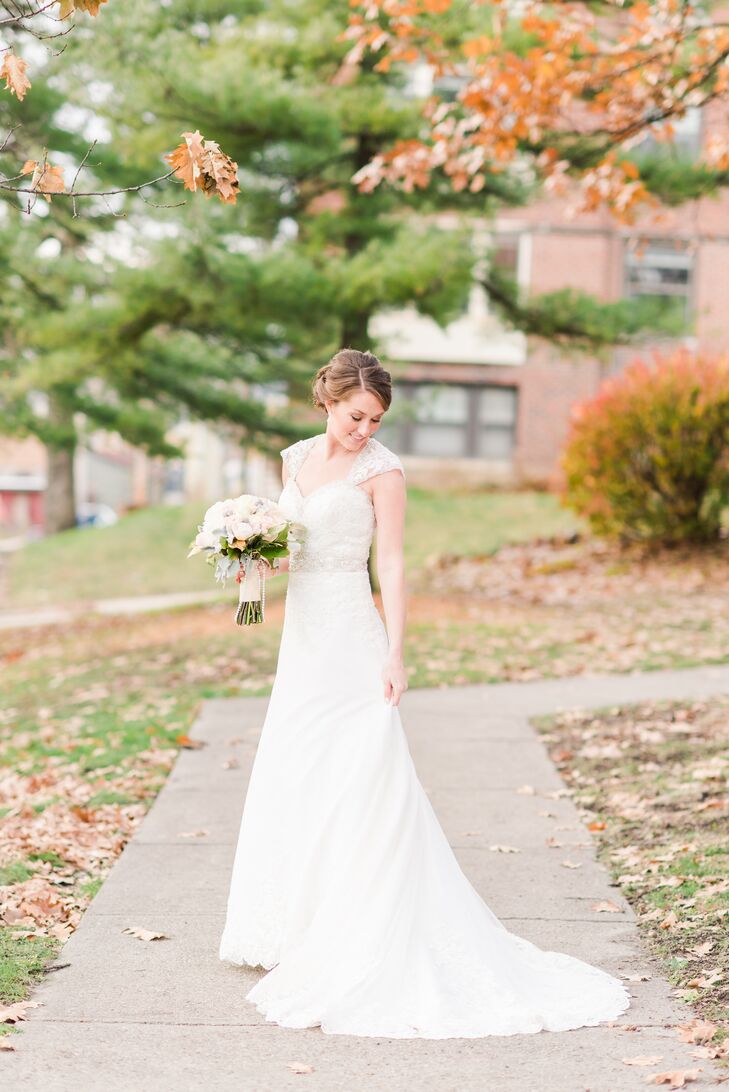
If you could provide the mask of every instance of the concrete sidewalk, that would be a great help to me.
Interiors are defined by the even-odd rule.
[[[70,626],[77,619],[86,617],[90,614],[109,615],[128,615],[152,612],[180,607],[200,605],[229,600],[235,607],[234,594],[229,587],[227,591],[216,588],[208,590],[94,600],[86,603],[0,611],[0,630],[29,628],[63,624]]]
[[[676,1068],[702,1068],[696,1088],[709,1086],[724,1071],[690,1056],[691,1047],[680,1042],[674,1026],[691,1020],[691,1009],[672,998],[670,988],[640,943],[634,916],[596,859],[592,840],[569,797],[545,797],[563,784],[527,717],[563,708],[613,705],[648,698],[694,698],[729,692],[729,667],[708,667],[678,672],[572,678],[533,683],[407,691],[400,706],[416,768],[467,876],[509,929],[544,947],[574,954],[619,975],[650,974],[649,981],[631,983],[632,1006],[613,1027],[605,1025],[559,1033],[445,1040],[394,1040],[325,1035],[319,1029],[289,1030],[267,1023],[243,997],[262,972],[220,963],[217,950],[246,785],[268,699],[210,700],[190,733],[208,746],[183,752],[141,827],[125,850],[33,999],[42,1002],[12,1039],[16,1051],[0,1055],[0,1081],[6,1088],[42,1092],[237,1092],[265,1092],[297,1087],[317,1092],[356,1092],[360,1090],[477,1092],[619,1092],[646,1087],[645,1075]],[[133,926],[164,932],[169,939],[145,943],[121,931]],[[590,904],[606,897],[621,906],[621,913],[595,913]],[[621,1061],[639,1055],[661,1056],[655,1066],[636,1068]],[[559,830],[564,850],[548,849],[544,839]],[[296,1061],[315,1067],[312,1073],[297,1076],[288,1066]],[[517,846],[519,854],[488,851],[493,843]],[[561,867],[564,858],[583,863],[578,870]],[[515,793],[524,784],[533,785],[537,795]]]

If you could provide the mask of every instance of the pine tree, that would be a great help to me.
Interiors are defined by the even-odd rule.
[[[51,452],[49,494],[61,500],[49,523],[50,531],[73,524],[72,457],[79,427],[111,429],[156,455],[179,453],[165,436],[180,413],[233,424],[241,441],[269,451],[312,430],[309,422],[266,411],[257,394],[258,384],[280,384],[294,403],[308,401],[308,383],[315,369],[341,346],[371,347],[370,319],[385,308],[411,306],[443,323],[464,309],[477,255],[471,242],[473,215],[482,221],[501,205],[525,202],[531,189],[518,172],[490,176],[482,191],[455,193],[448,179],[434,176],[427,188],[411,193],[381,185],[374,194],[361,193],[351,179],[380,148],[417,137],[422,128],[421,101],[409,91],[404,70],[376,72],[371,58],[358,66],[345,65],[348,6],[335,0],[171,0],[163,6],[132,0],[105,8],[104,18],[76,28],[63,55],[47,63],[54,89],[37,77],[23,104],[0,97],[0,124],[7,130],[18,116],[24,123],[6,150],[18,166],[41,145],[80,164],[88,147],[89,121],[107,128],[84,165],[84,176],[109,186],[138,184],[160,173],[161,150],[177,145],[181,132],[201,127],[238,162],[241,192],[236,205],[224,205],[161,187],[153,202],[140,196],[85,201],[77,219],[68,203],[58,198],[23,224],[8,195],[0,242],[9,260],[0,273],[4,334],[0,349],[5,377],[0,409],[5,428],[41,436]],[[616,315],[599,304],[566,297],[533,303],[525,313],[508,284],[491,279],[492,297],[508,317],[550,337],[597,345],[616,335]],[[51,96],[82,111],[62,127]],[[448,34],[454,42],[471,29],[467,19],[453,21]],[[47,413],[32,396],[40,390],[47,395]],[[57,254],[37,245],[52,236]]]

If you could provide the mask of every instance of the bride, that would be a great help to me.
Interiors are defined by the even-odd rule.
[[[317,372],[313,388],[315,405],[327,411],[326,431],[283,449],[282,510],[307,528],[303,548],[289,559],[285,614],[277,670],[248,787],[232,873],[219,959],[268,970],[245,996],[267,1020],[291,1028],[319,1027],[327,1033],[396,1038],[452,1038],[568,1030],[615,1018],[628,1008],[630,995],[624,984],[604,971],[569,955],[543,949],[507,930],[473,888],[457,862],[413,766],[397,705],[407,685],[403,656],[405,613],[403,534],[406,490],[401,460],[374,436],[391,402],[391,378],[374,355],[345,348]],[[367,563],[374,527],[377,531],[377,564],[386,628],[372,598]]]

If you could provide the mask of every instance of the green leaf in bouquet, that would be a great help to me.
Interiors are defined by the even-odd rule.
[[[272,543],[261,547],[260,552],[261,556],[268,559],[287,556],[288,552],[288,547],[281,544]]]

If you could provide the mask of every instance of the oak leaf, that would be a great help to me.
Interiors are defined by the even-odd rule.
[[[645,1078],[645,1083],[662,1084],[669,1084],[671,1088],[682,1088],[686,1083],[698,1080],[698,1075],[702,1068],[702,1066],[692,1070],[682,1070],[668,1071],[651,1075]]]
[[[235,203],[239,189],[237,174],[237,164],[221,150],[217,142],[204,139],[199,130],[183,133],[184,141],[171,152],[164,156],[164,160],[172,166],[174,175],[182,181],[185,189],[192,191],[202,189],[206,196],[218,195],[224,203]]]
[[[27,1009],[41,1006],[42,1002],[29,1000],[22,1000],[6,1006],[0,1006],[0,1023],[14,1023],[25,1018],[25,1014]]]
[[[123,933],[127,933],[143,941],[150,941],[160,939],[169,939],[166,934],[160,932],[156,932],[140,927],[127,927],[121,930]]]
[[[63,174],[63,168],[51,166],[46,160],[41,163],[29,159],[23,166],[20,174],[32,174],[30,185],[30,190],[42,193],[47,202],[51,201],[51,193],[62,193],[66,190]]]
[[[21,102],[31,84],[26,75],[26,71],[28,66],[26,61],[9,51],[0,59],[0,79],[5,79],[7,88]]]

